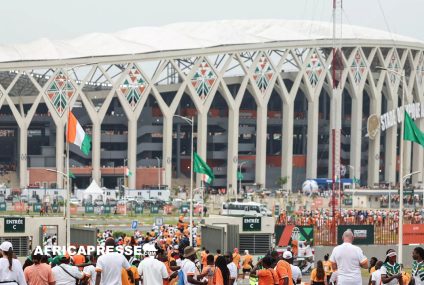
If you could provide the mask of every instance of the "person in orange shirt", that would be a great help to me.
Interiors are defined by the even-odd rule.
[[[329,254],[327,254],[324,256],[324,260],[323,264],[326,277],[327,281],[328,284],[333,272],[332,270],[332,266],[330,261],[329,260]]]
[[[203,249],[204,249],[201,253],[201,261],[202,269],[207,266],[207,256],[209,255],[209,251],[207,249],[206,251],[204,247]]]
[[[323,265],[323,263],[320,259],[317,263],[317,267],[312,270],[310,279],[313,285],[326,285],[328,284]]]
[[[297,257],[298,255],[298,247],[299,241],[297,240],[292,240],[291,243],[293,255]]]
[[[243,278],[244,280],[246,273],[250,272],[253,266],[253,257],[250,255],[248,250],[245,250],[242,263]]]
[[[222,256],[218,256],[215,262],[215,272],[213,278],[213,284],[216,285],[229,285],[230,274],[225,258]]]
[[[279,260],[276,266],[276,270],[279,282],[279,285],[293,285],[293,279],[291,267],[289,263],[284,260]]]
[[[256,266],[252,268],[250,274],[258,276],[258,285],[278,285],[279,281],[278,276],[274,269],[271,268],[272,261],[270,257],[266,256],[258,262]],[[264,269],[258,270],[258,266],[259,266],[262,265]]]
[[[73,264],[77,266],[80,270],[81,271],[83,270],[84,266],[79,266],[86,263],[86,259],[85,256],[84,256],[80,254],[75,254],[77,255],[72,256]]]
[[[234,248],[234,252],[232,256],[233,256],[233,262],[237,267],[237,269],[240,269],[240,259],[241,259],[238,248]]]
[[[214,256],[210,254],[209,253],[206,257],[206,261],[207,263],[203,268],[201,273],[199,277],[201,279],[205,278],[208,279],[208,285],[213,285],[214,283],[213,276],[214,278],[215,273]]]
[[[122,285],[132,285],[139,284],[140,278],[137,268],[138,267],[132,266],[130,268],[131,273],[132,272],[134,279],[134,284],[130,279],[128,273],[126,269],[122,268],[121,275]]]

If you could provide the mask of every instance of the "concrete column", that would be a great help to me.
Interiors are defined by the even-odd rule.
[[[197,118],[197,123],[195,127],[197,126],[197,130],[195,128],[195,132],[197,131],[197,145],[195,142],[195,146],[194,151],[196,151],[201,158],[206,162],[207,162],[207,125],[208,127],[207,120],[207,112],[200,113],[199,111]],[[200,187],[201,185],[201,175],[196,175],[196,188]]]
[[[390,128],[385,131],[385,149],[385,181],[390,183],[395,184],[396,180],[397,151],[397,124]],[[397,108],[397,101],[393,102],[392,100],[387,100],[387,110],[392,110]]]
[[[136,173],[137,151],[137,120],[134,116],[128,120],[128,151],[127,155],[128,161],[128,166],[129,170],[132,174],[132,176],[127,177],[128,181],[128,188],[131,189],[136,189]]]
[[[379,183],[380,153],[380,134],[379,132],[373,140],[369,140],[368,157],[368,186],[374,186],[375,183]],[[375,114],[379,116],[381,113],[381,99],[379,94],[376,99],[370,99],[370,114]]]
[[[350,165],[354,167],[353,171],[349,167],[350,178],[355,178],[360,179],[361,173],[361,155],[362,133],[362,114],[363,98],[361,93],[356,98],[352,97],[352,107],[351,128],[350,161]]]
[[[293,138],[294,116],[294,102],[283,102],[283,111],[282,116],[283,114],[282,129],[282,144],[281,157],[282,161],[281,176],[284,177],[288,177],[287,185],[287,189],[292,192],[293,182]]]
[[[267,104],[257,105],[257,119],[256,142],[256,152],[255,175],[255,182],[259,185],[264,188],[266,187],[266,154],[267,132]]]
[[[64,133],[65,129],[62,123],[60,121],[59,125],[56,125],[56,171],[64,173],[64,162],[65,146],[64,148],[65,142],[65,135]],[[60,189],[64,187],[64,178],[62,174],[58,173],[57,174],[57,187]]]
[[[227,189],[233,189],[232,193],[228,194],[233,197],[237,194],[237,189],[239,189],[239,186],[237,178],[238,164],[242,161],[238,161],[238,142],[239,130],[238,132],[239,124],[239,110],[234,110],[229,107],[228,124],[228,133],[227,140],[228,138],[227,159]]]
[[[307,179],[312,178],[317,178],[317,161],[318,143],[318,139],[319,105],[319,101],[316,97],[314,101],[308,101],[308,116],[307,120],[308,124],[307,135],[307,156],[306,177]]]
[[[342,101],[342,90],[336,89],[331,92],[333,92],[332,97],[330,101],[330,110],[329,133],[329,138],[328,161],[328,177],[334,177],[332,172],[333,168],[333,131],[331,130],[335,129],[336,131],[335,136],[336,146],[335,150],[336,168],[340,166],[341,142],[341,133],[342,109],[341,105]],[[337,168],[335,173],[338,173]]]
[[[173,117],[172,115],[168,115],[163,117],[163,139],[162,162],[162,167],[164,168],[165,172],[164,182],[171,190],[172,184],[172,146]]]
[[[25,188],[28,186],[27,169],[28,157],[27,153],[28,135],[27,126],[25,123],[21,123],[23,124],[20,124],[19,135],[19,151],[20,157],[19,155],[20,160],[19,165],[19,172],[20,188]]]
[[[97,122],[93,122],[92,137],[92,176],[93,180],[95,180],[98,185],[101,185],[101,171],[100,167],[101,163],[101,123],[102,122],[98,121]]]
[[[419,171],[422,173],[415,175],[412,176],[412,181],[413,185],[417,184],[419,182],[423,182],[423,175],[424,177],[423,168],[423,147],[420,145],[414,142],[413,147],[412,170],[412,172]],[[420,130],[422,130],[424,126],[424,119],[422,118],[415,121]]]

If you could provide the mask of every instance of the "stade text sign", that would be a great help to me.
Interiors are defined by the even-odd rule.
[[[343,241],[342,237],[344,232],[349,229],[353,232],[354,238],[353,244],[357,244],[366,245],[374,244],[374,226],[372,225],[339,225],[337,229],[337,243],[342,245]]]
[[[243,231],[261,231],[261,217],[243,217]]]
[[[383,131],[403,122],[404,112],[403,113],[403,108],[402,106],[381,115],[380,118],[381,131]],[[424,118],[424,102],[423,104],[419,103],[410,103],[412,104],[404,105],[405,109],[411,117],[413,120],[421,118]]]
[[[25,218],[7,217],[5,217],[4,220],[4,232],[7,233],[21,233],[25,232]]]

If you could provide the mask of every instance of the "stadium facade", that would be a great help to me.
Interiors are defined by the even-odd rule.
[[[382,181],[396,183],[399,166],[399,124],[378,132],[372,140],[367,135],[367,120],[370,115],[379,115],[395,110],[400,104],[401,92],[405,86],[406,102],[423,102],[424,79],[424,43],[415,39],[366,28],[345,25],[337,43],[341,48],[340,62],[344,68],[339,75],[341,109],[335,107],[337,99],[332,93],[332,24],[319,22],[270,20],[251,20],[176,24],[154,28],[136,28],[112,34],[89,34],[67,41],[53,41],[42,39],[28,44],[0,46],[0,163],[6,172],[16,170],[20,187],[37,184],[47,187],[63,187],[62,174],[46,173],[45,168],[54,168],[64,173],[65,127],[69,105],[83,127],[93,137],[91,154],[84,156],[77,148],[71,147],[70,162],[78,188],[87,186],[91,178],[109,188],[121,184],[124,166],[134,175],[128,177],[128,188],[137,189],[154,184],[172,185],[173,179],[182,175],[189,176],[191,139],[191,126],[177,115],[195,119],[194,148],[213,168],[216,178],[212,186],[233,191],[238,187],[237,172],[242,162],[243,184],[274,188],[279,177],[288,176],[290,188],[296,189],[306,178],[331,177],[330,124],[337,116],[341,117],[341,163],[347,167],[346,176],[359,178],[362,184],[373,185]],[[421,175],[414,176],[414,184],[423,180],[423,149],[407,142],[405,146],[404,173],[421,170]],[[418,126],[424,130],[424,119],[415,115]],[[406,85],[394,72],[405,73]]]

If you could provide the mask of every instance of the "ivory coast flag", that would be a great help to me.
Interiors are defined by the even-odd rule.
[[[91,147],[91,137],[85,133],[85,132],[81,126],[72,112],[69,112],[68,122],[67,139],[68,143],[71,143],[76,145],[80,147],[81,151],[86,155],[88,155],[90,151]]]

